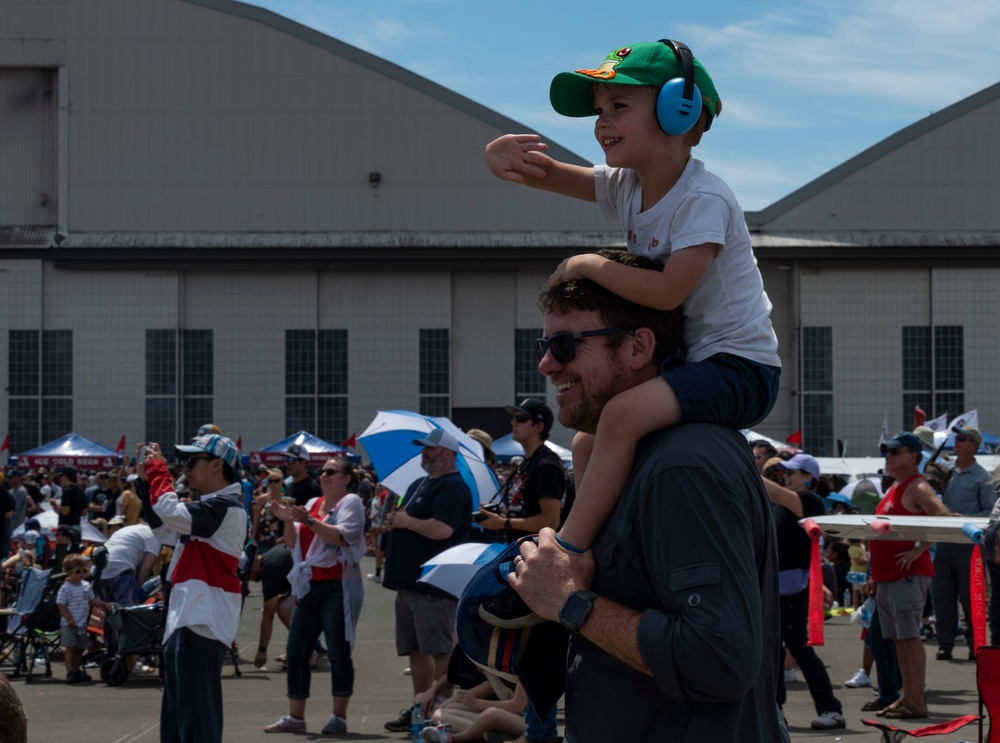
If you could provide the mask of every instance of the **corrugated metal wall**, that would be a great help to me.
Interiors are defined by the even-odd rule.
[[[0,224],[21,226],[28,225],[55,225],[57,220],[56,163],[56,131],[58,94],[55,70],[31,68],[0,68],[0,185]]]

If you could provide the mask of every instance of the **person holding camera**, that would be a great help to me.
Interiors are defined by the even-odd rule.
[[[159,445],[152,442],[138,445],[139,476],[149,483],[139,491],[150,515],[149,528],[175,532],[177,544],[166,578],[170,588],[163,641],[163,693],[159,734],[163,743],[218,743],[222,740],[223,712],[221,673],[225,653],[236,637],[242,604],[242,592],[237,570],[247,536],[247,521],[239,475],[240,451],[230,439],[213,433],[198,437],[191,445],[174,445],[174,456],[181,461],[189,487],[201,494],[197,501],[181,500]]]
[[[553,412],[541,399],[531,397],[524,400],[517,406],[506,406],[505,411],[511,415],[512,438],[524,448],[524,461],[509,476],[503,490],[503,508],[497,509],[482,505],[476,519],[482,528],[488,530],[503,531],[504,541],[510,543],[521,537],[537,533],[544,527],[559,529],[562,499],[566,483],[566,474],[562,462],[556,453],[545,444],[554,419]]]

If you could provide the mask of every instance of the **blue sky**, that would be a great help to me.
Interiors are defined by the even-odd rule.
[[[560,117],[548,105],[548,85],[557,72],[596,65],[617,46],[668,37],[686,42],[711,73],[723,103],[723,112],[694,154],[728,182],[747,211],[760,210],[901,129],[1000,80],[1000,2],[966,0],[825,0],[708,0],[702,3],[634,2],[622,4],[552,0],[376,0],[252,0],[257,4],[406,68],[513,119],[593,162],[603,160],[593,136],[593,120]]]

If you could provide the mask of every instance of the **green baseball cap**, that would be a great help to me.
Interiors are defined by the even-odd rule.
[[[644,42],[618,48],[609,54],[597,69],[582,69],[557,74],[550,85],[550,100],[556,112],[569,117],[595,116],[592,86],[597,83],[660,87],[669,80],[684,77],[683,65],[674,50],[662,42]],[[702,95],[702,103],[711,115],[706,129],[710,126],[712,119],[721,112],[721,102],[711,77],[699,61],[694,59],[694,80]]]

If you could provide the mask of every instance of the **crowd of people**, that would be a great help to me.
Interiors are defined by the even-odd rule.
[[[933,680],[933,672],[927,673],[925,643],[937,640],[936,661],[954,661],[956,637],[964,638],[968,661],[976,661],[970,588],[970,561],[977,547],[969,540],[934,544],[911,541],[824,538],[824,592],[826,607],[839,601],[863,623],[862,667],[843,684],[850,688],[873,687],[877,694],[860,709],[890,719],[922,719],[928,716],[925,692]],[[787,663],[779,682],[779,700],[784,696],[784,683],[802,673],[821,719],[842,720],[843,709],[834,692],[825,668],[808,642],[806,623],[809,581],[809,539],[796,523],[799,519],[829,513],[858,513],[849,498],[836,498],[844,484],[840,478],[823,475],[816,460],[806,453],[778,452],[768,441],[753,442],[755,458],[775,507],[779,549],[787,555],[781,564],[782,624]],[[1000,577],[995,535],[1000,512],[998,501],[1000,472],[988,473],[974,458],[982,443],[982,434],[972,426],[955,427],[954,449],[951,457],[935,444],[932,430],[923,427],[899,433],[881,445],[886,463],[882,470],[875,515],[991,518],[982,555],[992,584]],[[991,644],[1000,643],[1000,592],[992,592],[987,614]]]
[[[790,740],[784,712],[787,674],[799,668],[815,705],[814,730],[845,728],[844,708],[808,636],[811,544],[798,520],[826,512],[837,489],[807,452],[783,457],[738,433],[765,419],[776,400],[781,365],[770,310],[742,210],[728,186],[690,155],[723,109],[714,81],[685,44],[668,39],[615,48],[598,66],[555,75],[549,100],[560,115],[596,117],[595,131],[608,163],[587,168],[554,160],[537,134],[507,134],[486,145],[486,165],[499,179],[598,204],[607,217],[619,219],[628,249],[572,256],[557,267],[540,299],[544,337],[535,340],[540,372],[553,384],[558,413],[534,397],[509,407],[512,435],[525,451],[517,465],[503,473],[500,505],[473,513],[471,493],[458,468],[460,441],[440,427],[413,440],[425,473],[400,494],[381,489],[374,474],[332,457],[314,478],[301,445],[284,452],[283,467],[240,476],[238,450],[215,426],[207,426],[191,444],[173,445],[174,468],[158,444],[141,445],[136,466],[82,480],[72,466],[51,474],[10,472],[0,507],[4,555],[12,533],[46,505],[59,510],[58,540],[34,557],[74,573],[69,585],[86,583],[77,558],[84,520],[97,529],[145,527],[173,550],[166,573],[161,741],[219,741],[222,734],[221,663],[235,635],[242,600],[241,569],[261,581],[264,604],[255,666],[266,664],[275,616],[287,626],[287,710],[265,732],[304,733],[315,656],[325,652],[330,664],[331,710],[323,734],[345,734],[354,682],[353,646],[364,594],[359,560],[375,551],[374,581],[395,592],[395,647],[409,665],[413,694],[388,731],[413,731],[431,743],[516,737],[522,743],[558,741],[554,704],[539,695],[538,672],[564,690],[567,740],[648,740],[652,736],[722,743]],[[858,685],[876,668],[880,696],[866,707],[891,720],[925,717],[925,605],[931,595],[941,661],[953,660],[960,602],[970,623],[966,561],[971,550],[909,542],[874,540],[869,544],[826,545],[833,596],[860,607],[873,604]],[[954,467],[930,471],[918,433],[902,432],[885,443],[887,493],[877,507],[881,514],[986,515],[1000,521],[993,481],[973,463],[978,431],[957,430]],[[504,542],[514,553],[499,589],[484,598],[459,597],[420,579],[424,562],[472,539]],[[544,444],[556,418],[574,433],[572,478]],[[557,630],[556,655],[545,662],[522,663],[542,625]],[[80,625],[74,610],[102,606],[99,592],[75,591],[63,621]],[[132,569],[137,583],[151,552],[135,540]],[[128,572],[121,572],[107,590],[135,592]],[[862,571],[868,582],[856,591],[837,580]],[[986,539],[991,576],[997,577],[995,540]],[[456,633],[459,614],[483,633]],[[518,647],[516,682],[504,676]]]

